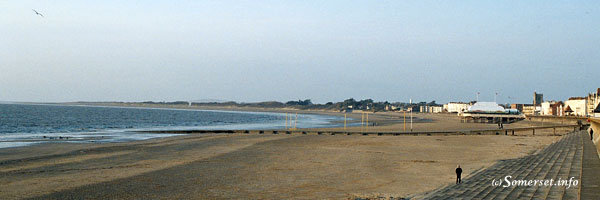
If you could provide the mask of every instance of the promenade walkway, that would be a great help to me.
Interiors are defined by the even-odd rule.
[[[600,160],[598,155],[597,150],[587,134],[586,133],[583,146],[584,150],[583,158],[582,181],[581,191],[580,193],[581,199],[600,199]]]
[[[600,160],[592,143],[588,138],[588,134],[584,131],[577,131],[566,135],[560,140],[550,145],[546,148],[535,154],[520,158],[502,161],[463,180],[462,184],[452,184],[416,198],[431,199],[600,199]],[[508,180],[545,180],[554,179],[553,186],[515,186],[503,187],[509,184],[505,181],[505,176],[513,176]],[[568,180],[573,177],[570,187],[555,185],[560,180]],[[493,180],[500,181],[500,186],[493,185]],[[576,179],[578,184],[574,185]]]

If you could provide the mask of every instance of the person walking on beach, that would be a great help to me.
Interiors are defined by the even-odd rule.
[[[461,182],[461,178],[462,170],[460,166],[459,164],[455,171],[457,176],[456,184],[462,183]]]

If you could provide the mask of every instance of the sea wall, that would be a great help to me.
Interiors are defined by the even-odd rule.
[[[587,119],[588,118],[583,117],[565,116],[539,116],[527,115],[526,118],[527,120],[541,122],[548,122],[566,124],[577,124],[577,121],[581,121],[582,123],[586,123]]]

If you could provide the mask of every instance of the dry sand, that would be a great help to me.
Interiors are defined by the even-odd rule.
[[[60,191],[75,194],[85,194],[92,198],[245,198],[258,199],[293,198],[320,198],[342,199],[360,196],[386,196],[403,197],[428,191],[454,182],[454,168],[460,163],[466,176],[477,170],[490,166],[499,160],[520,157],[534,152],[561,138],[552,136],[541,136],[532,136],[498,136],[494,135],[468,136],[409,136],[311,135],[201,134],[125,143],[101,144],[48,144],[16,148],[0,149],[0,199],[13,199],[35,197],[42,195],[60,195]],[[467,124],[456,121],[453,115],[424,115],[419,117],[434,119],[434,122],[414,124],[414,130],[458,130],[496,127],[492,124]],[[384,115],[370,115],[372,120],[380,124],[370,130],[396,130],[404,127],[394,122],[400,114]],[[523,121],[509,126],[531,126],[537,123]],[[57,198],[62,196],[41,196]]]

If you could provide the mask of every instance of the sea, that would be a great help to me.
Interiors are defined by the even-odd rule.
[[[143,131],[172,130],[245,130],[268,129],[282,129],[286,127],[286,113],[225,111],[186,109],[119,107],[87,106],[52,104],[26,104],[0,103],[0,148],[15,147],[54,142],[77,143],[97,143],[122,142],[174,136],[179,134],[148,133]],[[298,114],[296,124],[297,128],[335,127],[340,125],[333,122],[343,120],[343,117],[309,114]],[[295,112],[292,119],[296,119]]]

